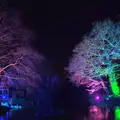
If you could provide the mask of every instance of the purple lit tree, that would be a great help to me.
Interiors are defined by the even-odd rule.
[[[52,107],[52,101],[53,89],[57,89],[59,83],[59,79],[55,76],[53,76],[53,72],[49,62],[45,59],[45,57],[37,52],[31,45],[31,40],[35,37],[33,33],[22,24],[20,20],[21,20],[18,13],[14,14],[12,10],[12,12],[2,11],[4,12],[0,12],[0,89],[7,88],[11,88],[10,90],[13,88],[25,90],[26,94],[25,97],[27,101],[25,101],[25,106],[28,106],[32,104],[36,105],[36,107],[39,107],[40,111],[49,111]]]
[[[90,94],[91,94],[101,89],[107,90],[107,87],[105,87],[105,83],[102,78],[105,76],[107,77],[108,76],[109,77],[109,81],[111,85],[112,93],[113,91],[114,95],[119,95],[120,93],[117,81],[120,77],[117,73],[120,69],[119,69],[120,64],[117,63],[117,62],[120,58],[120,23],[118,22],[115,23],[110,20],[103,20],[105,21],[97,22],[95,23],[93,28],[90,33],[86,35],[83,37],[83,41],[78,44],[73,51],[73,55],[69,62],[69,66],[65,69],[68,71],[70,79],[74,83],[78,86],[82,85],[82,84],[86,85],[88,89],[87,89]]]
[[[21,22],[19,16],[12,13],[13,12],[8,12],[4,11],[6,12],[0,12],[0,86],[3,87],[20,87],[25,88],[29,86],[31,86],[37,88],[39,87],[41,80],[40,74],[37,68],[39,66],[40,66],[45,59],[42,55],[39,55],[36,51],[31,48],[30,41],[34,36],[32,32],[26,28],[24,26]]]
[[[1,71],[0,71],[2,79],[1,78],[1,82],[5,83],[5,79],[6,81],[6,83],[7,87],[16,86],[17,88],[17,86],[21,87],[25,88],[23,87],[31,86],[36,87],[36,88],[40,86],[40,74],[36,68],[36,60],[38,65],[39,61],[41,62],[45,59],[41,56],[39,56],[39,54],[31,49],[29,48],[25,49],[27,48],[19,48],[15,51],[17,52],[11,52],[7,57],[6,55],[3,59],[2,57],[2,61],[4,61],[8,60],[8,62],[7,63],[2,62],[2,64],[8,64],[1,68]],[[15,83],[16,80],[16,85]]]

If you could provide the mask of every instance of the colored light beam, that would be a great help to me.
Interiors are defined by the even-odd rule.
[[[115,107],[115,120],[120,120],[120,107]]]

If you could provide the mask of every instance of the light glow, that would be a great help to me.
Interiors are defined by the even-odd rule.
[[[100,98],[100,96],[96,96],[96,100],[99,100]]]

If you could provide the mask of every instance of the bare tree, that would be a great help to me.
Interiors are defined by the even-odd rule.
[[[36,68],[35,62],[41,63],[40,62],[44,61],[44,57],[39,55],[38,53],[34,51],[29,48],[25,49],[27,48],[20,48],[15,52],[11,52],[11,54],[1,59],[4,61],[6,61],[8,58],[8,61],[5,66],[6,67],[2,67],[0,71],[2,79],[6,80],[6,84],[10,84],[7,86],[17,86],[17,83],[21,86],[18,87],[26,87],[28,86],[39,87],[40,83],[40,74]],[[17,82],[16,85],[14,81],[15,81],[17,80]],[[14,57],[10,59],[11,56],[12,56]],[[3,83],[5,82],[4,80]]]
[[[30,41],[34,37],[33,32],[32,32],[23,25],[20,19],[21,19],[19,13],[15,13],[15,14],[12,12],[3,11],[1,12],[0,13],[0,55],[3,56],[4,54],[8,54],[8,52],[17,49],[17,47],[24,46],[25,46],[29,45]]]
[[[98,90],[102,88],[106,89],[105,84],[105,83],[102,78],[104,76],[109,76],[109,78],[112,90],[114,94],[115,95],[116,95],[120,94],[120,92],[117,83],[117,78],[118,80],[120,76],[116,73],[120,70],[119,68],[120,64],[119,65],[117,61],[120,59],[120,23],[118,22],[115,23],[110,20],[106,20],[98,22],[95,23],[93,28],[90,33],[86,35],[83,37],[83,41],[78,44],[73,51],[73,55],[69,62],[69,65],[67,69],[70,76],[72,82],[76,83],[78,85],[85,84],[90,87],[88,87],[91,94]],[[79,74],[79,78],[77,79],[75,79],[76,73],[78,77],[78,73]],[[82,82],[84,81],[90,81],[88,82]]]
[[[40,74],[38,70],[37,71],[36,66],[38,66],[46,59],[41,55],[39,55],[36,51],[31,48],[30,44],[30,40],[34,37],[33,33],[22,24],[18,15],[16,15],[10,12],[6,12],[6,11],[0,13],[0,86],[3,87],[9,87],[13,86],[17,87],[26,87],[28,86],[39,87],[40,81]]]

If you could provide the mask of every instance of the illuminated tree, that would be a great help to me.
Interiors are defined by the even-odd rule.
[[[31,48],[30,42],[31,40],[34,36],[32,32],[26,28],[24,26],[21,22],[19,16],[15,14],[12,12],[6,12],[6,11],[0,13],[0,87],[13,87],[13,86],[17,88],[25,88],[29,86],[31,86],[37,88],[39,87],[41,80],[41,79],[38,67],[42,64],[45,59],[42,55],[39,55],[36,51]]]
[[[13,11],[7,12],[2,11],[4,12],[0,12],[0,89],[7,88],[20,90],[21,89],[25,91],[25,99],[29,100],[25,102],[25,106],[29,106],[32,103],[37,105],[41,111],[48,111],[52,106],[52,101],[53,89],[57,89],[59,82],[58,78],[55,76],[53,76],[53,72],[51,68],[50,63],[46,60],[44,56],[36,51],[31,44],[31,40],[35,38],[34,34],[22,24],[20,20],[21,20],[18,13],[15,14]]]
[[[33,39],[34,36],[32,32],[23,25],[20,20],[20,16],[19,13],[7,12],[8,11],[3,11],[1,12],[0,13],[0,56],[2,56],[8,54],[8,52],[17,49],[17,47],[25,46],[29,46],[30,44],[30,40]]]
[[[29,48],[25,49],[27,48],[20,48],[18,49],[14,52],[9,52],[11,53],[7,56],[3,57],[1,61],[3,62],[1,63],[6,65],[0,69],[2,70],[0,71],[1,75],[1,86],[3,82],[3,85],[7,85],[7,87],[15,86],[16,87],[18,86],[20,88],[24,88],[28,86],[32,86],[37,88],[38,86],[38,89],[40,85],[40,81],[41,79],[40,74],[36,68],[37,65],[42,63],[39,63],[40,60],[40,62],[44,61],[44,58],[38,54],[38,53],[34,51]],[[7,60],[7,64],[6,62]],[[36,62],[37,60],[37,64]]]
[[[120,76],[118,73],[120,69],[119,69],[120,64],[118,63],[120,58],[120,24],[119,22],[115,22],[115,23],[110,20],[103,20],[105,21],[97,22],[95,23],[93,28],[90,33],[86,35],[83,37],[83,41],[78,44],[73,51],[73,55],[71,59],[70,60],[69,65],[67,69],[70,76],[71,81],[74,83],[79,86],[80,85],[84,83],[88,87],[88,91],[90,91],[90,95],[91,94],[98,90],[102,88],[106,90],[105,83],[102,78],[105,76],[107,77],[108,75],[109,79],[109,83],[110,81],[112,91],[115,96],[120,95],[120,89],[119,89],[117,80],[118,80]]]

